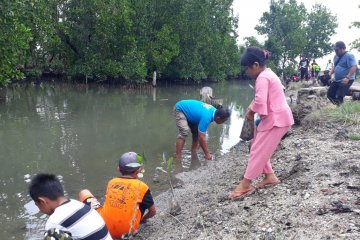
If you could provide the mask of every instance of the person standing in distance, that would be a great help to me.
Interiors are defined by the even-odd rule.
[[[196,153],[197,146],[200,145],[205,155],[205,159],[212,160],[212,155],[211,155],[206,142],[206,133],[209,125],[214,121],[218,124],[224,123],[230,116],[230,110],[222,108],[217,109],[211,105],[197,100],[181,100],[175,104],[173,112],[179,132],[176,142],[176,159],[178,162],[181,158],[181,153],[185,143],[185,140],[191,130],[192,136],[192,143],[191,152]]]
[[[309,65],[309,60],[303,55],[299,63],[299,68],[298,66],[301,75],[300,78],[301,81],[304,81],[302,80],[307,79],[308,75]]]
[[[333,67],[333,63],[332,63],[331,59],[330,59],[327,64],[325,68],[325,71],[329,71],[330,72],[331,71]]]

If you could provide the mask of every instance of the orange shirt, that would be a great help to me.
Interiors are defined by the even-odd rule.
[[[140,211],[139,206],[149,188],[145,183],[137,179],[121,178],[115,178],[110,180],[108,184],[105,197],[105,201],[102,207],[97,210],[103,218],[112,237],[115,238],[120,238],[124,234],[128,233],[130,228],[131,222],[134,221],[133,224],[132,232],[136,231],[139,225],[142,216]]]

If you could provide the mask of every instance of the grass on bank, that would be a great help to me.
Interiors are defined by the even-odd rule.
[[[350,139],[354,141],[360,141],[360,134],[352,134],[354,135],[350,135]]]
[[[345,103],[337,107],[333,107],[323,108],[313,112],[306,116],[304,120],[308,124],[315,125],[319,125],[324,124],[330,122],[342,124],[347,125],[351,125],[360,127],[360,101],[354,101],[352,102]],[[359,135],[353,137],[356,138],[360,138]]]

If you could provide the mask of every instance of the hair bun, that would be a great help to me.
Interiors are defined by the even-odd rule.
[[[269,52],[269,51],[264,49],[263,51],[264,53],[265,59],[267,59],[271,56],[271,52]]]

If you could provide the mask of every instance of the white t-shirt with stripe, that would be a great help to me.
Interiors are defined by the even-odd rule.
[[[71,233],[73,239],[80,240],[112,240],[112,239],[107,229],[104,221],[100,215],[93,209],[86,205],[76,200],[71,199],[65,202],[61,205],[55,209],[54,213],[48,219],[45,226],[45,230],[52,228],[57,228],[61,230],[66,231]]]

